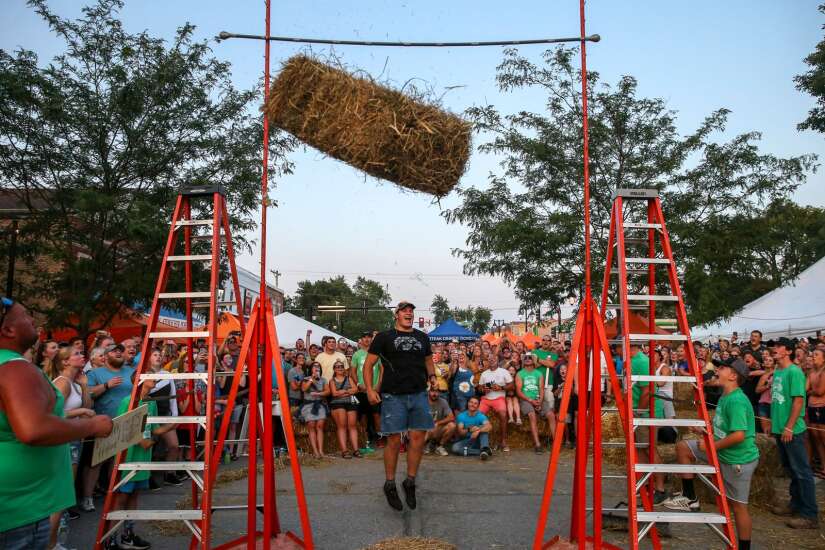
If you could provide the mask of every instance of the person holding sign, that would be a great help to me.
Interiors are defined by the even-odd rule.
[[[106,437],[112,430],[112,419],[104,415],[68,420],[64,417],[64,397],[37,367],[22,357],[37,340],[37,332],[32,318],[23,306],[3,297],[0,301],[0,481],[0,547],[9,550],[35,549],[40,550],[47,548],[49,536],[49,515],[74,505],[75,500],[69,442],[91,437]]]

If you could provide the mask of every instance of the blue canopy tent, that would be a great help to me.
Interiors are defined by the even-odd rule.
[[[478,340],[480,336],[465,328],[452,319],[448,319],[440,325],[428,333],[430,341],[448,341],[455,340],[468,342]]]

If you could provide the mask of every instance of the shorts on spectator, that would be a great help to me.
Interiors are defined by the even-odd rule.
[[[236,402],[232,410],[231,414],[230,423],[240,423],[244,408],[244,406]]]
[[[82,448],[82,441],[78,440],[69,442],[69,446],[72,465],[77,465],[80,463]]]
[[[453,394],[453,408],[460,412],[467,410],[467,404],[471,396],[466,396],[457,394]]]
[[[537,411],[529,401],[520,400],[519,402],[520,408],[522,415],[528,415]],[[545,400],[541,404],[539,413],[541,417],[545,417],[549,413],[553,411],[553,407],[551,403]]]
[[[808,420],[808,424],[811,425],[815,424],[818,425],[825,425],[825,406],[821,406],[817,407],[807,407]]]
[[[134,481],[131,481],[124,484],[116,490],[118,492],[123,493],[130,494],[136,491],[145,491],[149,489],[149,480]]]
[[[381,428],[380,435],[389,435],[402,433],[408,431],[426,431],[432,429],[434,425],[429,406],[428,393],[426,391],[410,394],[394,394],[382,393],[381,422]]]
[[[325,420],[327,417],[326,405],[320,401],[315,401],[311,402],[305,402],[301,408],[301,416],[305,422],[309,422]]]
[[[507,411],[505,399],[503,396],[495,399],[482,398],[480,402],[479,409],[481,413],[486,415],[491,409],[495,411],[500,414],[506,414]]]
[[[758,459],[748,463],[734,465],[725,463],[720,461],[719,463],[727,498],[740,503],[747,504],[750,490],[752,476],[758,464]],[[707,454],[699,449],[699,440],[687,440],[686,443],[692,454],[699,462],[708,463]]]
[[[299,407],[302,403],[302,399],[298,398],[290,397],[289,400],[289,406],[292,407]]]
[[[771,417],[771,403],[758,403],[757,412],[759,416],[763,418],[770,419]]]
[[[330,403],[330,410],[344,410],[348,412],[354,412],[358,410],[358,405],[349,401],[348,403]]]
[[[49,542],[50,528],[49,517],[24,525],[0,532],[0,548],[7,550],[19,550],[42,549],[47,547]]]
[[[359,416],[365,415],[376,414],[380,414],[380,402],[376,405],[371,404],[366,393],[364,392],[356,393],[356,397],[359,401],[357,409]]]

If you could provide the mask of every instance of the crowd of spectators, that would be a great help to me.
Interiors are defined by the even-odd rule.
[[[430,410],[436,427],[427,433],[426,454],[474,456],[486,461],[493,455],[491,418],[497,418],[497,451],[509,453],[508,435],[514,426],[526,425],[535,453],[545,452],[555,436],[556,421],[566,377],[570,343],[546,336],[531,350],[521,340],[504,336],[496,342],[432,342],[436,378],[429,388]],[[782,399],[782,385],[801,395],[806,405],[790,434],[800,445],[783,447],[782,460],[792,477],[792,505],[798,509],[777,510],[784,514],[799,512],[808,499],[805,463],[813,476],[825,479],[825,337],[763,341],[761,332],[754,330],[745,341],[736,336],[711,343],[694,342],[692,352],[704,380],[708,407],[715,407],[720,395],[713,381],[717,370],[739,359],[747,365],[748,375],[740,387],[752,405],[759,431],[781,438],[787,426],[775,424],[789,404],[776,402]],[[293,419],[307,433],[312,455],[325,458],[326,423],[332,419],[341,458],[358,458],[382,446],[379,406],[370,404],[365,394],[364,362],[375,332],[364,333],[354,347],[346,339],[324,338],[318,345],[300,340],[280,351]],[[87,352],[84,341],[76,337],[68,342],[42,341],[31,352],[32,361],[44,371],[64,397],[65,418],[119,415],[131,394],[142,341],[136,337],[117,343],[108,333],[98,332]],[[204,381],[162,380],[144,385],[140,398],[152,403],[154,416],[205,415],[208,387]],[[105,494],[111,462],[91,466],[92,441],[70,443],[73,476],[77,476],[78,507],[69,509],[63,519],[95,510],[95,498]],[[201,428],[193,442],[188,428],[168,423],[147,432],[144,449],[150,460],[179,461],[203,435]],[[212,388],[215,417],[221,419],[235,377],[241,336],[233,332],[215,351],[215,383]],[[249,380],[240,374],[236,404],[232,411],[223,459],[229,462],[245,454],[244,430]],[[170,340],[149,349],[147,365],[150,372],[188,372],[189,351]],[[689,351],[683,345],[634,350],[654,357],[655,374],[693,376],[688,367]],[[189,476],[173,471],[146,476],[116,504],[133,507],[139,490],[158,490],[164,485],[181,485]],[[675,416],[676,397],[672,382],[657,383],[655,394],[667,419]],[[576,395],[573,391],[564,429],[565,445],[574,447]],[[193,348],[194,372],[205,372],[210,351],[203,343]],[[127,521],[125,533],[131,548],[149,548]],[[619,347],[612,348],[616,372],[624,384],[624,367]],[[273,417],[276,447],[285,447],[279,417]],[[61,528],[61,513],[52,518],[52,542]],[[379,364],[373,373],[373,385],[379,387],[383,367]],[[611,399],[612,386],[605,378],[602,386],[607,401]]]

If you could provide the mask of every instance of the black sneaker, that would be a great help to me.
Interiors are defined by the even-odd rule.
[[[122,547],[117,544],[116,540],[116,534],[104,541],[102,546],[104,550],[121,550]]]
[[[75,520],[79,518],[80,514],[76,507],[72,506],[66,510],[67,515],[70,521],[71,520]]]
[[[151,548],[151,544],[137,535],[132,531],[127,530],[122,533],[119,548],[123,550],[147,550]]]
[[[491,447],[485,447],[481,450],[480,454],[480,458],[483,462],[484,461],[488,460],[492,455],[492,449],[489,448]]]
[[[168,472],[164,477],[164,482],[166,485],[177,486],[181,486],[183,483],[181,479],[172,472]]]
[[[399,511],[403,510],[403,505],[398,494],[397,488],[393,480],[387,480],[384,485],[383,489],[389,505],[396,510]]]
[[[415,483],[414,479],[408,478],[402,482],[402,487],[405,493],[405,499],[407,506],[411,509],[415,509],[417,505],[415,490]]]
[[[150,477],[149,480],[149,491],[154,492],[158,491],[161,489],[161,485],[156,481],[155,481],[154,477]]]

